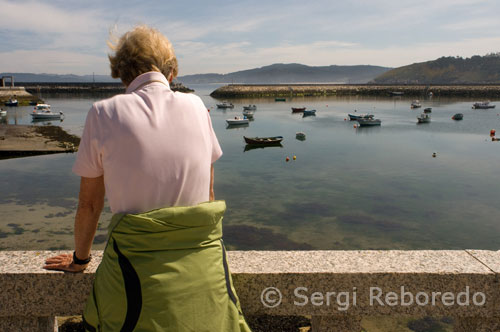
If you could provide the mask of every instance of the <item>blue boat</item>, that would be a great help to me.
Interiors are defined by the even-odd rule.
[[[355,121],[359,119],[373,119],[374,117],[374,115],[370,114],[362,114],[358,115],[348,114],[350,121]]]
[[[5,106],[12,106],[10,107],[15,106],[13,107],[17,106],[18,106],[18,100],[16,99],[11,99],[13,98],[9,99],[6,103],[5,101]]]
[[[303,117],[310,116],[315,116],[316,110],[304,110],[303,113]]]

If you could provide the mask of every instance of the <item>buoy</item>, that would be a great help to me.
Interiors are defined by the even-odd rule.
[[[491,129],[493,130],[490,130],[490,135],[491,137],[495,136],[496,132],[495,129]]]
[[[210,112],[210,110],[211,109],[207,108],[207,111]]]
[[[289,157],[286,157],[285,161],[286,159],[286,162],[289,162],[290,158],[289,160]]]
[[[348,119],[344,118],[344,122],[345,121]]]
[[[293,159],[294,160],[296,160],[296,156],[294,154]]]
[[[437,155],[437,153],[435,152],[433,152],[432,157],[434,157],[434,159]]]
[[[353,128],[357,128],[357,125],[353,125]]]

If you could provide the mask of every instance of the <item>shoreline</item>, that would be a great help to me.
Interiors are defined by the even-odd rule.
[[[295,97],[338,96],[360,95],[373,96],[395,96],[393,92],[402,93],[398,96],[424,97],[429,96],[432,91],[432,96],[443,97],[465,97],[488,98],[500,98],[500,84],[490,85],[486,84],[454,85],[408,85],[386,84],[261,84],[230,84],[219,88],[212,92],[210,96],[214,98],[247,98],[278,97]]]
[[[38,155],[60,153],[72,153],[77,151],[80,140],[77,136],[69,134],[60,127],[56,126],[43,126],[21,125],[0,125],[0,160],[7,159]]]

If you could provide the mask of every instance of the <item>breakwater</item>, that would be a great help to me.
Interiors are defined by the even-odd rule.
[[[70,94],[112,94],[125,93],[125,87],[121,82],[101,83],[86,82],[76,83],[42,83],[44,82],[26,83],[20,82],[16,84],[24,87],[29,92],[34,95],[38,95],[47,93]],[[193,92],[193,90],[180,83],[172,83],[170,88],[174,91],[185,92]]]
[[[452,97],[496,98],[500,98],[500,85],[479,85],[475,84],[467,85],[386,85],[376,84],[378,85],[365,84],[269,84],[265,85],[249,84],[232,84],[218,88],[209,95],[218,98],[289,97],[328,96],[363,95],[370,96],[392,96],[397,95],[417,97],[427,96],[431,94],[435,96]]]

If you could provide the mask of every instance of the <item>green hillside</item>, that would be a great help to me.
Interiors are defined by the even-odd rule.
[[[376,77],[372,82],[377,83],[401,84],[410,83],[431,84],[480,83],[500,83],[500,53],[495,53],[484,56],[472,56],[471,58],[453,57],[442,57],[436,60],[404,66],[390,70]]]

